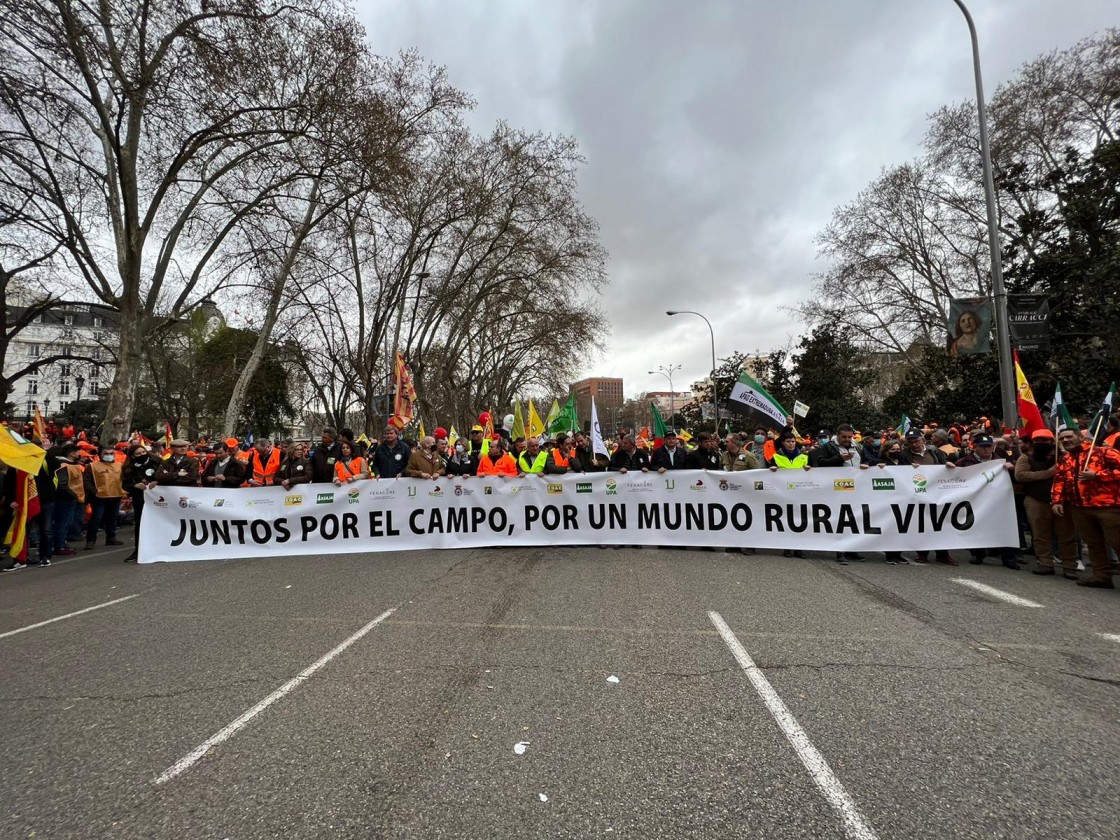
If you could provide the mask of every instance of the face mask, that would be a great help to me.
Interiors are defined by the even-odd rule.
[[[455,451],[460,454],[464,452],[465,450],[463,445],[459,444],[458,443],[455,447]]]
[[[829,442],[829,438],[825,437],[818,438],[821,445],[825,444]]]
[[[754,442],[760,444],[765,442],[765,435],[757,434],[754,437]]]
[[[102,461],[107,463],[111,463],[115,461],[115,457],[112,455],[108,455],[106,456],[102,456]]]

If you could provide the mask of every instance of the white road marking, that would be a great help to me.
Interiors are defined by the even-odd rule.
[[[92,606],[81,610],[63,615],[0,634],[0,638],[4,638],[41,627],[56,622],[97,610],[139,597],[139,594],[135,594]]]
[[[305,682],[319,670],[393,614],[396,608],[391,608],[374,619],[292,679],[285,683],[261,701],[249,709],[232,722],[217,732],[153,780],[157,785],[165,783],[175,778],[187,770],[204,757],[211,748],[226,741],[267,708],[281,699]]]
[[[1106,633],[1099,633],[1098,635],[1102,638],[1109,641],[1120,643],[1120,634]]]
[[[851,840],[877,840],[877,834],[866,821],[851,797],[767,679],[718,612],[709,611],[708,616],[771,714],[787,738],[814,781],[825,797],[842,818],[847,836]]]
[[[968,579],[954,577],[953,582],[963,585],[996,599],[1012,605],[1031,608],[1043,608],[1044,605],[985,584]]]

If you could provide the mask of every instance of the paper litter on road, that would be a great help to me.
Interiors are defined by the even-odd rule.
[[[619,684],[620,680],[617,676],[611,675],[607,677],[607,682],[614,684]]]
[[[529,742],[525,741],[521,741],[515,744],[514,749],[515,754],[520,755],[524,754],[529,746]]]
[[[292,585],[287,585],[286,584],[285,589],[291,589],[292,587]]]
[[[548,796],[543,793],[541,793],[538,795],[541,802],[548,802],[549,800]]]

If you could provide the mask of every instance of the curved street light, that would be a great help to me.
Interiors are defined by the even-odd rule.
[[[675,395],[672,377],[673,373],[683,368],[681,364],[673,365],[672,364],[667,367],[663,365],[659,365],[657,371],[651,370],[647,372],[651,375],[660,374],[668,379],[670,390],[669,394],[670,408],[670,412],[669,424],[672,429],[675,425]]]
[[[716,376],[716,357],[715,350],[714,331],[710,322],[704,315],[695,311],[683,310],[681,311],[666,311],[667,316],[673,316],[681,314],[692,314],[702,318],[708,326],[711,337],[711,344],[712,366],[711,374],[712,384],[712,398],[715,420],[715,432],[718,439],[719,433],[719,429],[720,413],[718,399],[718,388]]]

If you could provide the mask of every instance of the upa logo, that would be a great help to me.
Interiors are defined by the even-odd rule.
[[[895,490],[895,481],[893,477],[888,477],[884,478],[872,478],[872,491],[891,491]]]
[[[842,479],[834,479],[833,484],[833,491],[854,491],[856,488],[854,479],[848,478]]]
[[[606,480],[606,495],[617,495],[618,491],[617,486],[617,481],[612,478]]]
[[[583,494],[592,493],[592,482],[577,482],[575,486],[577,494]]]
[[[284,499],[284,505],[287,507],[302,505],[303,501],[303,495],[286,495]]]
[[[928,481],[927,477],[917,472],[913,477],[912,481],[913,483],[915,493],[922,494],[927,492],[928,485]]]
[[[355,487],[351,487],[347,492],[347,496],[348,504],[354,505],[360,503],[361,490]]]
[[[316,504],[333,504],[335,498],[333,493],[318,493],[316,499]]]
[[[548,494],[553,495],[562,494],[564,491],[564,485],[559,483],[549,483],[546,489]]]

